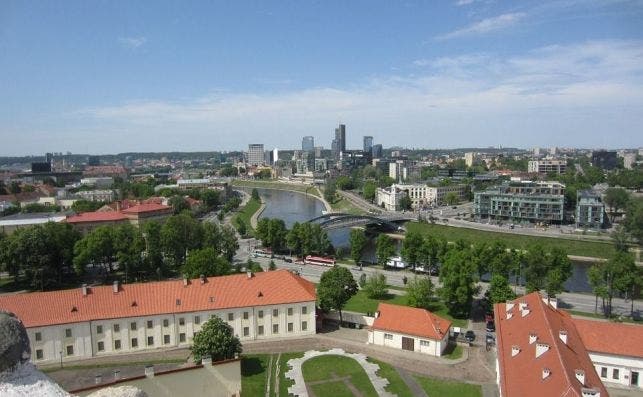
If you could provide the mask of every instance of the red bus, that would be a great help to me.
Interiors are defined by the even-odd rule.
[[[323,257],[319,257],[309,255],[305,257],[304,263],[306,264],[310,264],[326,266],[334,266],[336,262],[335,259],[331,258]]]

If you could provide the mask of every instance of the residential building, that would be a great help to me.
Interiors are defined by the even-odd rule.
[[[314,151],[314,137],[312,136],[304,136],[302,140],[302,151],[310,152]]]
[[[556,300],[543,297],[535,292],[511,301],[494,305],[497,352],[496,370],[501,397],[563,396],[576,397],[604,397],[608,395],[606,389],[595,371],[589,355],[570,315],[556,308]]]
[[[173,210],[171,206],[153,203],[144,203],[146,204],[141,204],[125,209],[121,211],[129,220],[133,225],[138,226],[151,221],[154,221],[162,223],[173,214]]]
[[[593,166],[601,168],[605,170],[611,170],[617,168],[618,164],[617,152],[615,151],[597,150],[592,152],[592,158],[591,162]]]
[[[565,185],[555,182],[513,181],[481,192],[474,192],[474,214],[479,220],[486,219],[495,219],[508,220],[516,222],[521,221],[552,223],[559,223],[563,221],[564,215],[564,193]]]
[[[407,169],[403,160],[399,160],[394,162],[389,163],[389,177],[400,183],[407,178]]]
[[[594,366],[597,374],[606,385],[612,384],[637,389],[643,388],[643,348],[643,326],[634,324],[597,321],[574,318],[573,321]]]
[[[454,193],[459,201],[466,201],[470,187],[467,185],[461,184],[442,186],[431,186],[424,184],[393,184],[394,190],[401,192],[410,198],[414,209],[432,207],[446,204],[446,198],[449,193]],[[389,193],[383,192],[383,200],[378,199],[377,204],[384,202],[386,207],[387,200],[384,196]],[[394,200],[388,199],[391,203],[391,208],[393,203],[398,203],[400,196]]]
[[[564,174],[566,171],[567,164],[566,160],[558,159],[549,159],[545,158],[540,160],[530,160],[528,163],[528,173],[549,174],[549,173]]]
[[[69,216],[66,221],[82,233],[86,234],[100,226],[113,225],[128,223],[138,226],[150,221],[164,222],[173,212],[172,207],[166,205],[155,203],[142,203],[124,209],[112,210],[100,210],[93,212],[87,212],[80,214]]]
[[[448,344],[451,322],[424,309],[383,303],[379,303],[373,324],[369,329],[368,342],[372,344],[422,353],[434,356],[441,356]]]
[[[264,144],[249,144],[248,148],[247,157],[247,164],[251,166],[259,166],[264,164]]]
[[[217,316],[229,324],[241,341],[295,338],[315,334],[315,312],[316,296],[314,284],[286,270],[277,270],[272,272],[252,273],[188,280],[177,280],[119,285],[91,287],[84,286],[76,289],[0,296],[0,309],[15,313],[25,325],[30,342],[32,359],[36,365],[115,354],[146,351],[162,348],[189,347],[194,335],[210,317]]]
[[[476,160],[476,153],[472,152],[466,152],[464,156],[465,163],[467,167],[472,167],[474,164]]]
[[[73,195],[76,197],[83,200],[101,202],[110,202],[114,201],[115,197],[113,190],[91,190],[87,191],[79,191]]]
[[[605,224],[605,208],[600,194],[597,193],[592,190],[582,190],[577,192],[577,200],[575,218],[577,228],[578,227],[584,227],[598,229],[602,228]]]
[[[636,160],[637,156],[636,153],[624,153],[622,157],[623,157],[624,168],[627,169],[633,169],[636,164]]]
[[[114,182],[113,177],[109,176],[105,177],[89,177],[80,179],[80,184],[83,185],[99,188],[108,188],[112,186]]]
[[[372,155],[373,139],[373,137],[371,136],[364,136],[363,139],[363,151]]]
[[[44,224],[48,222],[64,222],[68,215],[64,213],[51,213],[20,213],[2,217],[0,217],[0,234],[11,234],[18,229]]]

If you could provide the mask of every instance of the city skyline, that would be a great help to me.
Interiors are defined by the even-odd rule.
[[[640,135],[643,124],[643,3],[635,1],[607,1],[559,0],[505,4],[480,0],[398,5],[328,2],[257,4],[246,2],[224,4],[196,2],[179,6],[167,3],[108,4],[68,2],[55,5],[32,2],[7,2],[0,32],[0,83],[4,94],[0,100],[0,157],[58,151],[97,153],[218,150],[242,150],[250,142],[268,142],[275,147],[296,147],[302,136],[313,135],[317,144],[330,149],[334,125],[347,124],[346,148],[361,148],[363,136],[374,136],[384,147],[433,148],[480,147],[579,147],[612,149],[643,146]]]

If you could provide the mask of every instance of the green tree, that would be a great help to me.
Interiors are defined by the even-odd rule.
[[[324,190],[324,198],[327,202],[331,203],[335,203],[336,189],[336,185],[334,180],[330,179],[329,178],[326,182]]]
[[[338,189],[343,190],[350,190],[354,188],[351,178],[347,176],[340,176],[335,180],[335,184]]]
[[[367,277],[365,273],[361,273],[359,280],[359,285],[362,289],[366,285]]]
[[[95,265],[101,265],[105,274],[112,272],[114,263],[116,259],[116,253],[114,237],[114,229],[110,226],[100,226],[90,232],[75,244],[74,251],[74,268],[78,274],[84,274],[86,266],[91,263]]]
[[[385,275],[377,272],[367,278],[366,282],[363,288],[369,298],[374,299],[380,299],[386,296],[388,292]]]
[[[174,270],[178,270],[185,262],[185,256],[188,251],[200,247],[202,242],[202,229],[201,224],[188,213],[182,213],[168,218],[161,228],[161,246],[166,257],[170,259],[172,265]]]
[[[417,277],[417,276],[408,282],[406,289],[407,291],[407,301],[409,306],[419,308],[430,309],[434,293],[434,286],[429,277]]]
[[[224,258],[231,262],[239,247],[238,241],[236,235],[234,231],[231,227],[226,225],[221,230],[220,251]]]
[[[456,205],[459,203],[459,199],[458,195],[454,192],[448,192],[445,197],[445,202],[449,205]]]
[[[246,224],[243,220],[243,219],[238,218],[237,221],[237,232],[238,232],[240,236],[244,237],[247,233],[247,229]]]
[[[140,270],[148,275],[154,274],[157,270],[161,274],[165,274],[166,272],[163,259],[163,250],[161,242],[161,231],[162,227],[161,224],[155,221],[147,222],[141,227],[144,246],[144,267]]]
[[[363,194],[364,198],[372,203],[374,201],[376,194],[377,184],[372,181],[366,181],[363,186]]]
[[[360,262],[363,250],[365,246],[367,241],[366,236],[363,229],[352,229],[350,233],[349,242],[350,240],[351,253],[351,257],[356,264]]]
[[[402,258],[412,266],[415,268],[416,264],[420,263],[422,256],[421,251],[424,243],[424,239],[422,235],[418,232],[409,231],[407,232],[402,246],[401,253]]]
[[[340,323],[343,323],[342,310],[348,300],[357,293],[358,287],[351,273],[347,268],[339,266],[335,266],[322,274],[317,289],[317,296],[320,308],[325,311],[334,310],[338,310],[340,317]]]
[[[616,252],[613,257],[606,262],[593,265],[588,272],[588,278],[593,291],[597,298],[601,298],[604,315],[609,318],[612,313],[612,299],[618,293],[626,293],[630,292],[635,284],[640,282],[637,277],[631,277],[634,275],[641,275],[631,254],[624,252]]]
[[[610,207],[612,215],[612,222],[617,214],[621,209],[625,209],[629,200],[629,193],[625,189],[621,188],[608,188],[605,193],[604,202]]]
[[[272,271],[276,270],[277,267],[274,261],[275,260],[271,260],[269,264],[268,270]]]
[[[629,249],[629,234],[626,229],[623,225],[619,225],[615,227],[611,234],[612,241],[616,250],[618,251],[627,252]]]
[[[213,316],[208,321],[204,323],[200,331],[195,334],[193,344],[190,349],[195,361],[198,362],[205,357],[211,357],[213,361],[218,361],[236,358],[242,351],[242,347],[240,341],[234,334],[233,328],[217,316]]]
[[[460,317],[466,317],[469,313],[473,297],[477,292],[474,275],[478,273],[471,255],[470,249],[463,249],[453,248],[445,254],[441,269],[439,278],[443,288],[439,288],[439,293],[446,305],[452,315]]]
[[[288,232],[284,222],[282,219],[272,218],[274,219],[267,218],[263,218],[257,223],[256,236],[261,240],[264,247],[268,247],[275,251],[280,251],[286,244],[287,236]]]
[[[549,296],[553,297],[563,291],[563,284],[572,274],[572,266],[565,251],[559,248],[555,248],[548,252],[538,245],[535,245],[530,247],[525,256],[525,273],[527,292],[545,290]]]
[[[258,191],[256,188],[253,188],[251,194],[251,198],[256,201],[261,201],[260,198]]]
[[[231,271],[231,265],[226,259],[218,255],[216,251],[211,247],[200,249],[190,251],[185,264],[181,269],[183,275],[189,278],[197,278],[201,275],[209,276],[220,276],[229,274]]]
[[[190,208],[187,202],[183,196],[177,195],[169,199],[168,204],[173,208],[174,214],[179,214],[184,211],[190,209]]]
[[[207,189],[201,192],[201,199],[203,203],[208,211],[214,210],[215,208],[221,204],[221,194],[219,191],[211,189]]]
[[[514,299],[515,295],[512,290],[509,284],[507,277],[501,274],[494,274],[491,279],[489,287],[488,294],[490,302],[494,304],[508,301]]]
[[[411,210],[412,206],[412,202],[411,198],[407,195],[404,195],[400,198],[399,203],[399,209],[402,210],[406,211]]]
[[[81,199],[82,200],[77,200],[72,204],[71,208],[74,212],[78,213],[91,212],[95,211],[100,208],[106,203],[100,202],[92,201]]]
[[[395,254],[395,248],[393,240],[385,234],[380,234],[376,241],[376,256],[379,264],[383,266],[388,262],[389,258]]]
[[[639,198],[630,200],[626,213],[625,227],[631,236],[638,240],[639,243],[643,243],[643,199]]]
[[[144,268],[144,261],[141,253],[145,251],[145,241],[139,229],[128,223],[113,228],[113,243],[116,259],[119,265],[119,269],[125,271],[125,283],[129,282],[129,277],[135,274]]]

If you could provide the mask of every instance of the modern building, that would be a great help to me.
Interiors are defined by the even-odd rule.
[[[496,370],[501,397],[563,396],[576,397],[604,397],[609,395],[595,371],[592,362],[571,316],[565,312],[557,309],[556,300],[543,297],[535,292],[511,301],[494,305],[497,351]]]
[[[464,156],[465,163],[467,167],[472,167],[474,164],[476,160],[476,153],[472,152],[466,152]]]
[[[583,227],[597,229],[604,227],[606,218],[605,217],[605,209],[604,204],[602,201],[601,195],[591,190],[582,190],[577,192],[577,200],[575,218],[576,226],[583,228]]]
[[[363,139],[363,151],[372,154],[373,141],[373,137],[371,136],[364,136]]]
[[[431,186],[424,184],[393,184],[390,189],[376,189],[377,204],[381,206],[384,202],[384,207],[388,210],[396,210],[402,196],[408,196],[411,200],[413,209],[432,207],[438,206],[446,204],[446,198],[449,193],[455,194],[459,202],[466,200],[470,189],[468,185],[461,184],[442,186]]]
[[[573,321],[598,375],[604,383],[608,385],[613,384],[622,387],[629,387],[639,390],[643,388],[643,342],[643,325],[597,321],[574,318]]]
[[[479,220],[486,219],[496,219],[514,221],[544,222],[548,224],[562,222],[564,217],[564,195],[565,185],[555,182],[513,181],[481,192],[474,192],[474,214]]]
[[[623,157],[624,168],[627,169],[633,169],[636,164],[637,154],[635,153],[624,153],[622,157]]]
[[[530,160],[528,163],[528,173],[548,174],[550,173],[563,174],[566,172],[567,164],[566,160],[558,159],[547,159],[536,160]]]
[[[406,179],[407,179],[407,169],[403,160],[399,160],[394,162],[389,163],[389,174],[388,172],[389,177],[396,181],[400,183]]]
[[[265,160],[264,157],[264,144],[249,144],[248,148],[247,157],[247,164],[251,166],[258,166],[263,165]]]
[[[374,159],[377,158],[381,158],[383,155],[383,148],[381,144],[374,144],[372,147],[372,156]]]
[[[335,130],[335,137],[332,143],[333,158],[338,159],[341,157],[341,153],[346,150],[346,134],[345,129],[346,129],[344,124],[340,124]]]
[[[97,188],[108,188],[112,186],[114,182],[113,177],[91,177],[83,178],[79,181],[81,185],[89,186]]]
[[[592,158],[591,162],[593,166],[601,168],[605,170],[611,170],[617,168],[618,164],[617,152],[615,151],[597,150],[592,152]]]
[[[179,280],[145,283],[92,287],[84,286],[76,289],[0,296],[0,309],[15,313],[26,327],[32,351],[31,357],[36,365],[108,355],[190,346],[194,335],[210,317],[217,316],[229,324],[241,341],[297,338],[316,333],[315,311],[316,297],[314,284],[284,269],[270,272],[240,274],[190,280]]]
[[[314,137],[312,136],[304,136],[302,140],[302,151],[305,151],[310,152],[314,151]]]
[[[368,342],[372,344],[422,353],[434,356],[441,356],[448,344],[451,322],[424,309],[383,303],[379,303],[373,324],[369,329]]]

